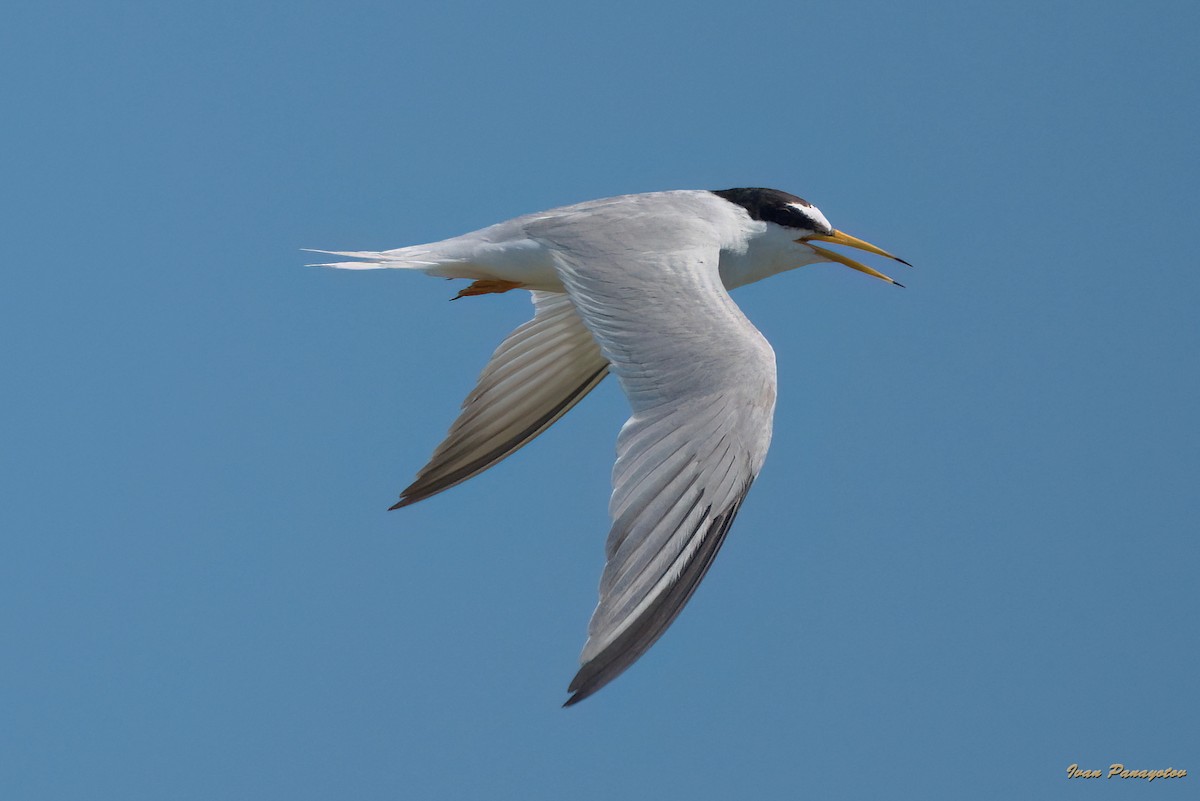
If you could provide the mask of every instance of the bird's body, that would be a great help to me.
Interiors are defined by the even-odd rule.
[[[527,443],[578,403],[610,370],[617,375],[634,411],[618,437],[610,511],[613,521],[597,606],[568,704],[577,702],[613,679],[646,651],[675,618],[708,568],[765,457],[770,438],[776,386],[774,352],[727,294],[727,290],[806,264],[832,260],[890,281],[886,276],[812,242],[822,240],[896,257],[833,229],[817,209],[796,196],[768,189],[687,190],[620,196],[524,216],[441,242],[380,252],[333,252],[361,260],[326,265],[348,269],[404,268],[473,282],[459,297],[521,288],[533,292],[535,318],[510,334],[493,355],[449,433],[395,508],[429,497],[481,472]]]

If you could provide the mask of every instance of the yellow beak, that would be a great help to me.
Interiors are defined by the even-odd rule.
[[[830,234],[814,234],[803,237],[795,241],[807,245],[828,261],[839,263],[877,278],[899,286],[903,285],[886,275],[841,254],[813,244],[812,240],[823,241],[854,248],[892,259],[908,265],[909,263],[880,248],[865,241],[839,231],[835,230]]]

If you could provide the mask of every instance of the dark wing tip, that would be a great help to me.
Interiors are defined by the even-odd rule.
[[[703,540],[675,584],[654,602],[649,610],[623,634],[580,668],[567,689],[573,695],[562,706],[571,706],[593,694],[615,679],[641,657],[662,635],[682,610],[711,566],[752,484],[752,478],[745,485],[737,498],[720,514],[713,518],[704,518],[709,523]]]
[[[583,665],[573,678],[568,688],[571,695],[563,705],[564,708],[574,705],[597,692],[632,665],[662,633],[661,629],[654,638],[643,644],[635,642],[631,644],[622,637],[604,652]]]
[[[473,460],[452,470],[447,470],[447,463],[443,451],[447,444],[454,443],[460,452],[463,448],[463,440],[455,440],[456,428],[452,429],[448,439],[440,445],[428,464],[423,467],[415,481],[401,492],[401,500],[388,511],[413,504],[449,489],[475,476],[504,459],[530,442],[564,415],[589,393],[608,373],[609,365],[604,362],[568,393],[537,417],[531,420],[528,426]]]
[[[423,481],[419,476],[418,479],[401,491],[399,499],[396,503],[389,507],[387,511],[391,511],[403,508],[425,499],[449,487],[448,486],[436,487],[429,486],[429,482]]]
[[[449,475],[431,474],[430,468],[434,463],[425,467],[415,481],[400,492],[400,501],[389,507],[389,511],[405,507],[414,504],[455,486],[483,469],[479,468],[469,471],[456,471]]]
[[[589,671],[589,666],[584,666],[573,679],[568,689],[570,696],[562,705],[563,708],[571,707],[597,692],[636,660],[631,659],[628,663],[615,670]],[[585,676],[585,671],[591,674]]]

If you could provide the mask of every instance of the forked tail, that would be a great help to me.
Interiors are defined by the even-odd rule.
[[[392,269],[413,269],[429,272],[430,268],[440,265],[442,261],[432,257],[432,252],[428,249],[416,247],[381,252],[369,251],[333,251],[305,248],[304,251],[322,254],[346,257],[358,260],[353,261],[322,263],[307,265],[341,269],[362,270],[394,268]]]

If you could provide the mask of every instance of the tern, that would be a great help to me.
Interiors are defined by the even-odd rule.
[[[777,385],[774,350],[729,296],[729,290],[808,264],[832,261],[894,284],[890,277],[822,245],[841,245],[907,263],[874,245],[834,229],[817,207],[795,195],[763,187],[721,190],[679,190],[612,197],[523,216],[444,241],[384,251],[315,251],[356,260],[319,265],[347,269],[395,268],[472,281],[454,299],[522,289],[532,293],[534,318],[513,331],[494,352],[446,437],[392,509],[404,507],[448,489],[486,470],[534,439],[584,398],[610,372],[615,374],[633,410],[618,437],[609,510],[612,522],[596,608],[565,707],[576,703],[605,686],[641,657],[674,621],[709,568],[764,461],[771,435]]]

